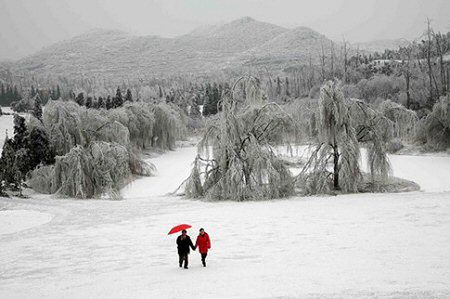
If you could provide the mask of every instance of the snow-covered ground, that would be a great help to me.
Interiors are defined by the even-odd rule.
[[[159,169],[157,176],[139,179],[123,190],[124,201],[90,200],[63,200],[41,195],[26,199],[0,199],[0,210],[13,211],[31,211],[51,218],[16,232],[0,235],[0,298],[28,298],[32,297],[71,298],[276,298],[292,297],[373,298],[377,297],[398,298],[450,298],[450,194],[448,184],[450,177],[450,158],[395,156],[391,157],[395,175],[416,180],[426,192],[387,194],[360,194],[331,197],[314,197],[258,202],[226,202],[214,203],[188,200],[178,196],[167,196],[187,177],[196,148],[188,147],[150,159]],[[209,255],[207,268],[202,268],[197,251],[190,254],[190,270],[178,269],[175,236],[167,236],[167,231],[178,223],[189,223],[194,226],[190,233],[193,238],[200,227],[204,227],[212,239],[212,249]],[[24,217],[35,218],[32,214]]]
[[[3,146],[5,139],[7,133],[10,137],[13,135],[13,115],[1,115],[0,118],[0,153],[2,152]],[[12,110],[8,107],[2,107],[2,111],[5,113],[12,113]]]

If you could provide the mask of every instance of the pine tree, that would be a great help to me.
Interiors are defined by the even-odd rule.
[[[106,108],[105,105],[105,103],[102,96],[100,96],[98,100],[98,107],[99,109]]]
[[[79,106],[84,106],[84,102],[85,102],[84,98],[84,94],[85,93],[81,92],[76,96],[75,101]]]
[[[128,88],[126,93],[125,100],[125,101],[132,102],[133,102],[131,90],[129,89]]]
[[[1,179],[7,184],[15,184],[16,180],[15,181],[16,174],[15,176],[16,171],[14,167],[15,161],[15,154],[16,152],[14,144],[13,139],[8,139],[8,137],[5,141],[1,155],[0,161],[0,165]]]
[[[18,149],[26,147],[26,142],[27,128],[25,122],[25,118],[17,114],[14,114],[13,122],[14,126],[13,125],[14,131],[14,137],[13,141],[14,149],[18,150]]]
[[[49,139],[46,132],[42,129],[38,127],[31,128],[31,130],[27,138],[27,144],[29,156],[29,162],[30,162],[28,166],[29,170],[33,170],[37,166],[42,163],[43,165],[53,164],[55,160],[55,153],[51,147]]]
[[[116,96],[113,99],[113,108],[117,108],[123,106],[123,100],[120,88],[118,87],[116,92]]]
[[[33,108],[32,115],[39,120],[42,120],[42,109],[41,100],[39,95],[36,95],[34,102],[34,106]]]
[[[108,97],[107,97],[105,105],[106,109],[108,109],[108,110],[113,108],[113,103],[111,98],[108,94]]]
[[[86,108],[92,108],[93,104],[93,102],[92,97],[88,96],[85,103]]]

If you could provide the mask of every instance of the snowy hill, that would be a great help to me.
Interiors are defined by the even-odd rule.
[[[331,41],[325,36],[307,27],[299,27],[286,31],[285,32],[259,46],[247,51],[245,54],[254,58],[248,63],[255,64],[289,63],[293,61],[297,63],[305,62],[309,61],[309,55],[313,60],[317,59],[321,51],[322,43],[325,50],[327,53],[329,50]]]
[[[329,41],[326,37],[308,28],[304,27],[289,29],[245,17],[225,24],[205,27],[176,38],[164,38],[156,36],[134,36],[120,31],[98,30],[58,43],[43,49],[37,53],[16,62],[12,68],[13,72],[19,74],[52,77],[61,76],[70,77],[101,76],[107,78],[139,77],[148,75],[155,76],[170,74],[210,72],[225,68],[238,68],[244,65],[259,64],[261,60],[266,60],[269,68],[271,63],[280,59],[287,61],[303,59],[306,53],[319,53],[321,39],[328,45]]]

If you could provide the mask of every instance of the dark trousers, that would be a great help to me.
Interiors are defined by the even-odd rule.
[[[206,261],[207,253],[201,253],[201,259],[203,266],[206,266]]]
[[[186,253],[179,253],[179,267],[182,267],[184,261],[184,267],[187,268],[188,266],[188,254]]]

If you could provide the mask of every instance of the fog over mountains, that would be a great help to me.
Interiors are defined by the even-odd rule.
[[[250,68],[260,66],[282,68],[287,65],[308,63],[310,57],[317,59],[323,43],[328,49],[333,42],[323,35],[307,27],[300,27],[289,29],[265,22],[261,22],[249,17],[244,17],[225,24],[200,28],[188,34],[173,38],[165,38],[157,36],[135,36],[124,32],[111,30],[96,30],[49,46],[34,54],[11,64],[11,70],[15,75],[25,73],[40,76],[90,77],[94,76],[111,77],[130,77],[159,76],[188,73],[206,73],[226,69]],[[390,41],[389,47],[397,47],[396,41]],[[362,49],[371,49],[361,44]],[[382,44],[378,43],[378,48],[383,48]]]

